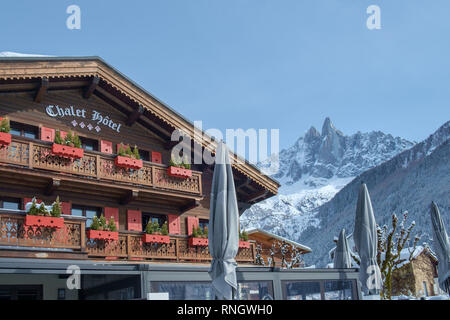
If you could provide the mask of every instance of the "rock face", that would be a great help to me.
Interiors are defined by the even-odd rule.
[[[380,132],[358,133],[349,136],[345,135],[334,126],[330,119],[326,118],[323,124],[321,132],[312,127],[289,148],[281,151],[279,155],[280,167],[279,171],[271,176],[281,182],[280,195],[257,204],[246,211],[241,218],[241,228],[257,227],[296,241],[302,241],[306,245],[311,246],[313,242],[301,235],[309,228],[319,228],[322,224],[322,217],[318,215],[318,208],[330,200],[341,189],[361,173],[390,159],[401,152],[415,146],[412,142]],[[270,167],[270,161],[258,164],[263,171]],[[308,256],[316,256],[315,251]]]
[[[305,257],[306,262],[313,263],[323,267],[328,261],[327,253],[333,246],[333,237],[337,235],[342,228],[346,229],[349,233],[353,231],[358,189],[362,181],[367,184],[371,197],[377,223],[380,225],[389,224],[390,215],[394,212],[401,215],[406,209],[409,213],[408,221],[416,221],[415,232],[422,236],[421,242],[431,242],[431,225],[429,213],[429,207],[432,200],[438,204],[445,223],[449,227],[450,202],[450,122],[447,122],[426,140],[403,152],[382,164],[364,172],[339,191],[334,197],[319,208],[316,218],[320,223],[308,227],[294,239],[311,247],[314,253]]]

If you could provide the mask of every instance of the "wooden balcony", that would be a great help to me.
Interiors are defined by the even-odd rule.
[[[186,236],[170,236],[170,244],[142,243],[142,232],[123,231],[119,232],[119,241],[90,240],[86,238],[85,218],[81,217],[64,216],[64,228],[59,230],[53,230],[49,228],[32,227],[24,225],[25,213],[21,211],[14,211],[0,210],[0,256],[32,258],[87,259],[104,260],[122,260],[133,261],[137,260],[152,261],[208,263],[211,259],[208,247],[190,247]],[[248,263],[253,264],[255,260],[255,243],[251,242],[250,248],[240,248],[235,260],[239,263]]]
[[[87,183],[103,182],[107,186],[121,187],[145,192],[166,193],[193,198],[202,198],[202,183],[201,172],[193,171],[192,177],[185,179],[167,176],[167,166],[144,161],[143,169],[138,170],[126,169],[117,167],[114,162],[115,156],[97,152],[85,151],[83,158],[76,160],[66,159],[52,154],[52,143],[38,140],[12,136],[12,143],[5,148],[0,149],[0,163],[2,170],[6,170],[9,164],[13,172],[22,169],[33,170],[35,175],[44,176],[51,178],[59,178],[70,177],[88,179]]]

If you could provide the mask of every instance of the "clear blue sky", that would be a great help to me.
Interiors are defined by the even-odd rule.
[[[380,130],[415,141],[422,140],[450,118],[449,92],[450,76],[450,0],[424,0],[307,0],[149,0],[108,1],[104,0],[38,1],[15,0],[2,3],[0,13],[0,51],[10,51],[65,56],[82,56],[97,55],[191,120],[203,120],[205,128],[280,128],[281,147],[289,146],[312,125],[320,129],[325,116],[330,116],[337,127],[347,134],[362,131]],[[82,30],[66,29],[66,8],[72,4],[80,5],[82,15]],[[372,4],[380,5],[382,30],[369,31],[366,27],[366,8]]]

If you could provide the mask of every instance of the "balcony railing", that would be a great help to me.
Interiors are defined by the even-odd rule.
[[[211,260],[208,247],[195,247],[189,246],[187,236],[170,236],[170,244],[143,243],[142,238],[143,232],[124,231],[119,232],[119,241],[94,240],[86,238],[85,218],[78,217],[64,216],[64,228],[57,230],[47,228],[24,226],[25,216],[24,211],[12,211],[0,210],[0,256],[2,249],[17,250],[19,257],[27,248],[35,251],[41,249],[52,249],[57,258],[58,252],[69,252],[85,254],[91,259],[145,260],[150,261],[197,262],[207,262]],[[240,248],[236,257],[237,263],[255,263],[255,243],[251,241],[250,248]]]
[[[99,180],[109,180],[121,183],[127,183],[140,186],[144,188],[152,188],[187,193],[201,196],[202,190],[201,172],[193,171],[191,178],[184,179],[168,176],[167,171],[167,166],[152,163],[144,161],[144,165],[142,169],[138,170],[126,169],[117,167],[114,162],[114,156],[95,152],[85,151],[83,158],[76,160],[72,160],[60,157],[52,154],[52,143],[13,136],[11,144],[5,148],[0,149],[0,162],[23,166],[31,169],[35,168],[52,172],[59,172],[71,174],[77,176],[90,177]]]

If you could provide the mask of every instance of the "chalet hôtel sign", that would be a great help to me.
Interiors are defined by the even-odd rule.
[[[94,130],[99,133],[103,127],[107,127],[114,131],[120,133],[121,123],[114,122],[108,115],[103,115],[99,112],[95,110],[89,111],[83,108],[76,108],[73,106],[63,108],[56,105],[50,105],[46,107],[46,111],[47,115],[53,118],[63,118],[65,117],[74,118],[71,123],[74,128],[78,126],[83,129],[86,128],[90,131]]]

